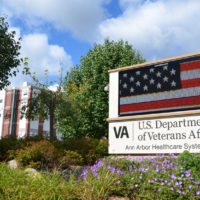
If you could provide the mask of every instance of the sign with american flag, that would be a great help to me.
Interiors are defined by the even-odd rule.
[[[174,60],[166,62],[157,63],[153,65],[148,65],[125,70],[119,71],[119,116],[135,115],[144,114],[167,112],[172,112],[176,111],[189,110],[200,109],[200,55],[191,57]]]

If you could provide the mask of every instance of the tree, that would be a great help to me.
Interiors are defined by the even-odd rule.
[[[50,133],[50,137],[51,139],[55,138],[54,132],[55,124],[57,120],[56,119],[57,108],[60,108],[61,105],[63,105],[63,101],[61,88],[62,80],[62,69],[61,72],[60,83],[58,86],[56,91],[49,90],[49,86],[56,82],[57,81],[48,81],[48,70],[45,70],[45,78],[46,82],[42,83],[36,78],[35,73],[31,73],[28,66],[27,58],[25,58],[24,66],[24,70],[26,74],[31,76],[37,88],[37,91],[33,94],[33,98],[29,99],[27,105],[22,106],[21,111],[21,116],[24,117],[34,120],[40,118],[38,119],[45,120],[49,120]]]
[[[16,76],[16,74],[18,70],[16,69],[22,60],[23,59],[19,58],[20,53],[19,51],[21,47],[20,44],[21,37],[16,42],[15,35],[15,31],[11,31],[11,32],[8,30],[9,26],[7,22],[5,21],[4,17],[0,17],[0,90],[9,85],[10,84],[9,80],[8,80],[10,76]]]
[[[65,78],[64,87],[64,94],[65,98],[68,103],[69,107],[65,110],[61,109],[58,113],[59,127],[59,131],[68,137],[82,137],[87,136],[91,137],[100,138],[103,136],[107,136],[107,124],[106,119],[108,116],[108,93],[104,91],[104,87],[108,85],[109,79],[108,70],[125,66],[141,63],[145,61],[142,56],[137,50],[133,50],[132,46],[127,43],[129,42],[124,42],[121,40],[117,42],[106,39],[103,44],[95,44],[93,48],[89,50],[86,56],[81,57],[81,64],[76,66],[69,72]]]

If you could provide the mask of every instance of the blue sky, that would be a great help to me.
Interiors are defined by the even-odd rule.
[[[94,43],[102,43],[106,37],[112,40],[116,40],[122,39],[127,41],[140,51],[146,59],[148,61],[171,57],[199,51],[200,41],[199,32],[200,34],[200,1],[198,0],[33,0],[0,0],[0,16],[6,15],[11,29],[16,31],[18,37],[22,37],[22,46],[21,53],[22,57],[29,57],[29,66],[32,72],[36,72],[37,75],[42,81],[45,68],[49,70],[49,74],[50,78],[58,76],[61,62],[65,72],[70,70],[71,67],[80,63],[80,57],[86,55],[89,49],[92,48]],[[30,81],[29,78],[18,73],[17,77],[10,79],[13,86],[21,86],[24,81]]]

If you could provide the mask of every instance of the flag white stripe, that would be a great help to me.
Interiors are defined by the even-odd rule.
[[[158,93],[149,94],[133,96],[129,97],[126,97],[120,98],[120,105],[131,104],[147,102],[163,100],[166,100],[180,98],[187,97],[196,96],[200,95],[200,87],[195,87],[191,88],[188,88],[170,91],[166,91]]]
[[[200,78],[200,69],[196,69],[198,70],[183,71],[180,73],[181,79],[182,80],[186,80],[191,79]]]
[[[148,110],[136,111],[125,112],[121,112],[121,114],[138,114],[146,112],[152,112],[150,111],[154,112],[159,111],[163,111],[176,110],[177,112],[178,107],[171,107],[167,108],[163,108],[155,109],[150,110],[152,109]],[[182,107],[184,106],[180,106],[180,107],[185,109],[189,109],[197,107],[198,106],[188,106],[190,107],[186,106]]]

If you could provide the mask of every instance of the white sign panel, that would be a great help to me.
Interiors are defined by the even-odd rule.
[[[109,154],[147,154],[170,153],[182,153],[185,149],[193,153],[200,153],[200,116],[188,116],[190,117],[185,117],[167,118],[147,120],[118,122],[109,122]]]

